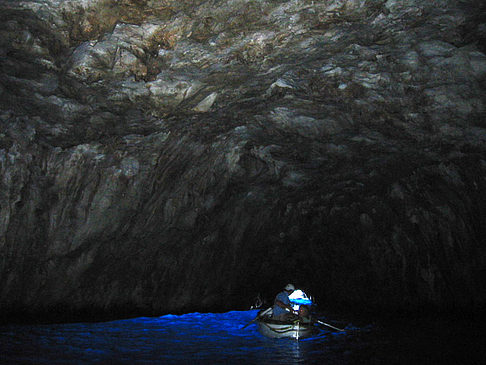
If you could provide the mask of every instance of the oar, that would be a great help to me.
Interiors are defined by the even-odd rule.
[[[324,325],[339,331],[346,331],[343,329],[338,328],[326,323],[319,320],[316,320],[317,323]],[[286,308],[285,307],[286,311],[290,312],[290,310]]]
[[[324,325],[336,330],[341,331],[346,331],[343,329],[341,329],[333,326],[327,323],[323,322],[319,320],[317,320],[317,323]]]
[[[249,322],[243,327],[240,329],[243,329],[247,327],[251,324],[257,320],[261,317],[268,313],[272,308],[273,307],[269,307],[269,308],[259,314],[258,314],[256,318]]]

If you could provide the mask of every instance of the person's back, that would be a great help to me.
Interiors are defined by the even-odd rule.
[[[278,294],[275,299],[273,309],[273,313],[272,317],[277,320],[285,321],[291,319],[291,317],[295,317],[293,309],[290,301],[289,296],[295,289],[295,288],[292,284],[288,284],[283,291]]]
[[[286,292],[284,291],[283,291],[278,294],[277,295],[275,299],[275,303],[273,307],[273,317],[280,317],[284,314],[288,313],[288,310],[276,304],[277,302],[278,301],[286,305],[290,305],[290,301]]]

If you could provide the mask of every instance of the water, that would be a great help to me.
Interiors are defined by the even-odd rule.
[[[329,331],[323,328],[315,337],[297,341],[289,339],[269,339],[259,334],[255,324],[241,328],[256,317],[257,310],[220,313],[194,313],[182,315],[167,315],[156,318],[139,318],[109,322],[38,325],[0,325],[0,364],[7,364],[270,364],[418,364],[422,363],[433,364],[451,363],[464,364],[486,364],[482,326],[463,322],[445,323],[441,321],[423,321],[392,323],[354,325],[350,323],[340,323],[341,327],[345,327],[345,332]],[[340,325],[321,316],[322,321]]]

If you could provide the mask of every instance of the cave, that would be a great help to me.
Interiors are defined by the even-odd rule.
[[[486,304],[486,118],[486,7],[482,1],[438,0],[431,1],[361,0],[233,0],[119,0],[3,0],[0,5],[0,314],[2,321],[23,318],[53,321],[248,309],[259,295],[268,302],[289,281],[308,292],[322,308],[375,313],[477,312]]]

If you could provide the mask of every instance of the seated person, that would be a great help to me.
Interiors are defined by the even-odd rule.
[[[295,314],[292,306],[290,302],[289,296],[292,294],[295,289],[294,284],[289,284],[285,286],[284,290],[277,295],[275,299],[273,309],[273,313],[272,317],[277,320],[284,321],[289,321],[294,320],[297,318]]]
[[[310,314],[310,310],[309,306],[305,305],[301,305],[299,309],[298,314],[299,320],[303,323],[313,323],[314,320],[313,319]]]

